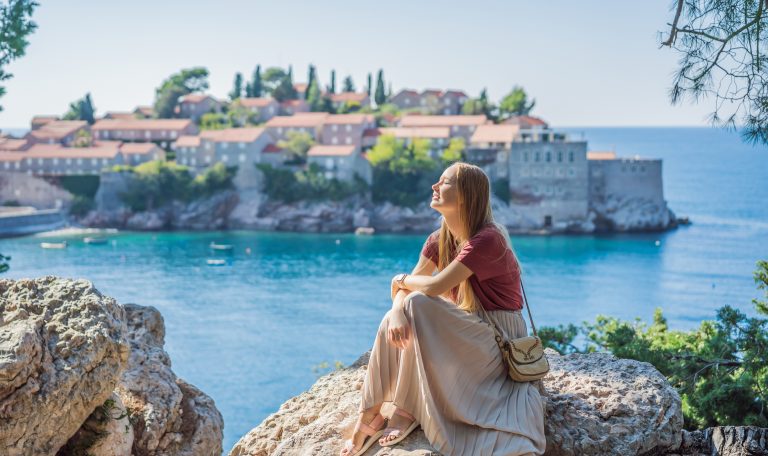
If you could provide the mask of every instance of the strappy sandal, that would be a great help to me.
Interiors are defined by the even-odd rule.
[[[381,446],[393,446],[406,438],[419,424],[414,416],[403,410],[396,408],[394,413],[410,420],[411,420],[411,424],[404,430],[393,428],[388,428],[384,430],[384,437],[395,434],[398,435],[394,439],[383,442],[379,442]]]
[[[353,443],[353,439],[346,440],[342,449],[347,451],[345,456],[359,456],[366,452],[383,434],[383,429],[386,419],[379,413],[376,415],[369,424],[364,423],[360,421],[358,429],[359,431],[368,436],[363,442],[360,448],[355,447]]]

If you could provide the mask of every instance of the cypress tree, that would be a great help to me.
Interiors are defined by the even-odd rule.
[[[336,93],[336,75],[335,70],[331,70],[331,77],[330,84],[328,87],[328,92],[332,94]]]
[[[369,98],[371,97],[372,85],[372,74],[369,72],[367,75],[367,81],[366,92]]]
[[[233,88],[229,95],[231,100],[236,100],[242,96],[242,88],[243,78],[241,73],[237,72],[234,79]]]
[[[256,98],[261,97],[263,89],[262,85],[261,76],[261,68],[258,64],[253,75],[253,79],[251,85],[251,96]]]
[[[386,102],[386,96],[383,75],[383,69],[379,69],[377,76],[377,80],[374,99],[378,107],[382,105]]]
[[[305,99],[308,99],[309,89],[312,85],[316,78],[316,70],[314,66],[310,64],[309,67],[307,82],[307,91],[305,94]]]

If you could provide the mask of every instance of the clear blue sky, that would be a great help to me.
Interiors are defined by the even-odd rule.
[[[654,0],[638,2],[602,0],[530,2],[504,0],[442,1],[256,1],[134,0],[129,2],[84,0],[59,1],[42,0],[33,18],[40,27],[31,38],[26,56],[8,67],[15,77],[6,83],[8,93],[1,100],[0,127],[26,127],[34,114],[63,114],[70,102],[90,91],[99,113],[109,110],[129,110],[139,104],[150,104],[161,80],[181,68],[200,65],[210,69],[210,93],[223,97],[231,88],[234,72],[249,74],[258,62],[262,67],[293,64],[296,82],[305,80],[308,63],[316,64],[322,84],[328,82],[330,69],[337,69],[337,80],[350,73],[360,88],[367,73],[382,67],[395,92],[402,88],[456,88],[476,97],[484,86],[496,101],[514,85],[521,84],[537,101],[534,112],[557,126],[660,126],[703,125],[712,102],[671,106],[667,95],[677,58],[671,50],[658,48],[658,32],[668,30],[670,0]]]

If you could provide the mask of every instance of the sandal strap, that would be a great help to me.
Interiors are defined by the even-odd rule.
[[[375,435],[381,428],[385,421],[384,417],[378,414],[374,418],[369,424],[364,423],[361,421],[359,425],[359,430],[366,435],[371,436]]]
[[[401,408],[396,408],[394,412],[394,414],[396,414],[408,419],[411,421],[416,421],[415,417],[404,410],[400,409]]]

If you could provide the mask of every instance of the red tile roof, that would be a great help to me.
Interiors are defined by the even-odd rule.
[[[306,92],[307,88],[308,85],[305,83],[294,83],[293,86],[296,91],[300,93],[305,92]]]
[[[220,130],[207,130],[200,133],[200,137],[202,138],[211,140],[215,142],[242,142],[247,143],[256,141],[261,136],[265,130],[264,128],[251,127],[249,128],[232,128]]]
[[[103,119],[96,122],[92,127],[93,130],[182,130],[192,125],[192,120],[188,119]]]
[[[289,116],[276,116],[267,121],[265,125],[267,127],[308,127],[315,128],[321,126],[324,122],[325,118],[330,115],[327,113],[299,113]]]
[[[307,154],[309,156],[348,156],[354,153],[357,147],[353,145],[313,145],[309,150]]]
[[[437,139],[450,139],[450,127],[399,127],[397,128],[380,128],[380,135],[391,135],[397,138],[414,138]]]
[[[401,95],[415,96],[419,96],[418,92],[414,90],[410,89],[402,89],[402,90],[395,95],[396,96],[403,94]]]
[[[542,119],[534,116],[520,115],[522,116],[514,116],[502,122],[505,124],[519,125],[522,128],[528,128],[542,126],[540,127],[548,128],[548,124]]]
[[[465,92],[458,90],[446,90],[443,95],[454,95],[460,97],[468,97]]]
[[[182,97],[180,101],[182,103],[199,103],[209,98],[213,99],[215,101],[210,95],[204,94],[199,94],[188,94]]]
[[[483,115],[405,115],[400,121],[400,126],[405,127],[448,126],[446,127],[457,126],[478,126],[488,123],[488,119]]]
[[[135,113],[131,112],[117,112],[111,111],[104,114],[103,119],[135,119]]]
[[[365,129],[363,133],[363,137],[377,137],[381,135],[381,129],[379,128],[372,128],[368,129]]]
[[[29,142],[25,139],[20,139],[4,137],[0,139],[0,150],[11,151],[19,151],[23,150],[29,146]]]
[[[433,89],[425,89],[422,93],[421,95],[423,96],[428,95],[433,95],[439,97],[441,96],[443,92],[441,90]]]
[[[183,135],[178,138],[174,143],[174,147],[196,147],[200,146],[201,140],[200,136],[194,135]]]
[[[114,158],[119,151],[121,143],[116,141],[102,141],[95,143],[90,147],[65,147],[58,144],[38,144],[34,145],[26,152],[22,154],[28,158]]]
[[[120,146],[119,150],[124,154],[128,154],[145,155],[154,152],[158,152],[161,150],[158,146],[153,143],[136,142],[134,143],[124,143]]]
[[[373,115],[369,114],[336,114],[332,115],[329,115],[325,118],[323,123],[326,125],[332,125],[336,124],[339,125],[348,124],[357,125],[362,124],[368,122],[373,122],[375,119]]]
[[[498,125],[490,124],[488,125],[482,125],[478,126],[471,137],[470,142],[474,144],[479,143],[512,143],[518,134],[520,129],[518,125]]]
[[[273,104],[277,104],[277,101],[272,98],[261,97],[263,98],[241,98],[240,102],[242,106],[250,108],[253,107],[260,108],[267,107]]]
[[[283,149],[272,143],[269,143],[263,150],[264,153],[278,153],[282,151]]]
[[[85,121],[71,121],[56,120],[47,123],[36,129],[29,132],[28,135],[38,139],[49,139],[60,140],[76,131],[87,127],[88,123]]]
[[[616,160],[616,153],[611,151],[588,151],[587,154],[587,160]]]

